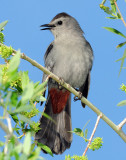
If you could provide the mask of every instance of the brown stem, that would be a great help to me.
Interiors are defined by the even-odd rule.
[[[117,4],[115,0],[114,1],[114,2],[119,13],[121,17],[121,19],[125,26],[126,28],[126,24],[122,15]]]
[[[24,136],[26,132],[25,132],[20,136],[17,138],[22,138]],[[28,125],[27,123],[25,129],[27,129]]]
[[[125,123],[126,125],[126,117],[118,126],[118,127],[120,131]]]
[[[97,120],[94,128],[88,143],[86,148],[83,154],[83,156],[85,156],[88,149],[90,145],[94,135],[96,131],[98,125],[101,117],[102,117],[102,112],[97,118]]]

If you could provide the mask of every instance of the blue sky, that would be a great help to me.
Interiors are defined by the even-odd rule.
[[[102,0],[93,1],[89,0],[72,1],[72,0],[66,1],[68,0],[60,1],[56,0],[52,1],[47,0],[45,1],[39,0],[35,1],[31,0],[24,0],[20,1],[14,0],[1,0],[0,5],[1,5],[0,14],[0,22],[7,20],[10,20],[4,30],[5,38],[5,45],[12,45],[13,48],[17,49],[21,49],[25,54],[38,62],[43,65],[43,57],[47,47],[53,39],[52,34],[48,31],[40,31],[40,25],[47,23],[58,13],[62,12],[66,12],[76,18],[79,23],[85,34],[84,35],[91,45],[93,49],[94,53],[94,61],[93,68],[91,74],[91,82],[89,94],[88,99],[116,124],[119,124],[126,116],[126,107],[117,107],[117,103],[122,100],[126,99],[126,95],[119,89],[121,84],[123,83],[125,84],[126,77],[125,75],[126,71],[124,69],[121,73],[120,77],[118,77],[120,66],[120,62],[114,62],[122,56],[125,48],[119,49],[121,50],[116,50],[116,45],[121,42],[126,41],[121,37],[109,32],[102,28],[106,26],[111,27],[118,29],[125,34],[125,28],[123,24],[120,20],[109,20],[104,17],[108,16],[98,7]],[[88,150],[87,155],[90,160],[94,159],[101,160],[112,159],[116,160],[121,159],[126,159],[125,149],[126,145],[124,141],[102,120],[101,120],[94,137],[98,136],[103,137],[103,147],[99,150],[95,152]],[[87,107],[84,110],[79,102],[74,103],[72,100],[72,128],[83,128],[86,122],[90,119],[90,121],[87,127],[89,132],[87,137],[89,137],[94,127],[97,116],[91,109]],[[48,155],[41,153],[41,155],[48,160],[63,160],[65,156],[69,154],[72,155],[76,154],[81,156],[85,149],[86,143],[79,137],[73,134],[73,141],[70,149],[63,154],[53,158]],[[41,81],[42,77],[42,72],[27,62],[21,59],[20,69],[25,71],[28,70],[30,78],[35,82],[37,81]],[[126,3],[123,1],[118,2],[120,10],[122,10],[122,14],[125,16]],[[39,117],[36,117],[35,121],[39,121]],[[38,105],[38,107],[42,110],[44,109]],[[0,63],[3,62],[0,58]],[[124,127],[125,132],[126,131],[126,127]]]

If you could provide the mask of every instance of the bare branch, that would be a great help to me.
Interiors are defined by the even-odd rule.
[[[6,113],[6,118],[8,125],[9,132],[12,133],[13,132],[11,122],[11,118],[10,120],[9,115],[10,114]]]
[[[83,156],[85,156],[88,149],[90,145],[94,135],[96,131],[98,125],[101,117],[102,117],[102,112],[97,118],[97,120],[94,128],[88,143],[86,148],[83,154]]]
[[[0,126],[3,130],[9,137],[9,138],[14,137],[15,137],[16,144],[20,144],[19,143],[16,136],[14,135],[12,134],[14,133],[11,133],[6,125],[0,120]]]
[[[125,22],[123,17],[120,11],[116,1],[114,0],[115,5],[121,17],[121,19],[125,26],[126,28],[126,22]]]
[[[118,126],[119,130],[121,130],[123,126],[126,122],[126,117]]]

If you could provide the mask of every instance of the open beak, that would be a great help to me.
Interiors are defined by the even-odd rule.
[[[43,24],[45,25],[41,25],[40,27],[46,27],[41,29],[42,30],[50,30],[56,26],[52,24]]]

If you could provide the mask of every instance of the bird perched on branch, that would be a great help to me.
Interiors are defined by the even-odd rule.
[[[45,67],[69,84],[74,88],[77,88],[81,92],[83,96],[87,98],[90,82],[90,72],[92,67],[93,57],[93,53],[92,49],[90,45],[84,37],[83,32],[76,19],[64,12],[56,15],[49,24],[41,25],[42,29],[40,30],[50,30],[53,34],[55,38],[53,42],[49,46],[46,52],[44,57],[45,63]],[[40,122],[40,130],[36,133],[35,138],[38,142],[48,146],[54,154],[62,154],[66,149],[70,147],[72,140],[72,133],[68,131],[72,131],[71,122],[71,93],[63,87],[59,87],[59,84],[50,78],[48,84],[48,93],[47,100],[45,106],[44,112],[50,116],[55,122],[55,123],[51,120],[43,116],[41,117]],[[43,82],[48,77],[45,73],[43,76]],[[82,104],[84,108],[86,104]]]

